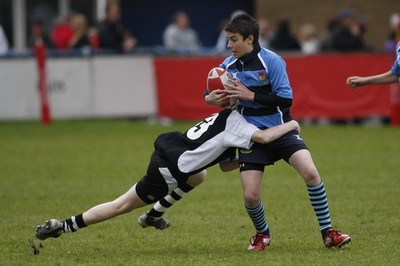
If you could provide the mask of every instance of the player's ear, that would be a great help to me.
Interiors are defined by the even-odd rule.
[[[248,45],[252,45],[254,41],[254,36],[253,35],[249,35],[246,40]]]

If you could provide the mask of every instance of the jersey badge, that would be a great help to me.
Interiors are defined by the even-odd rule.
[[[265,78],[265,74],[262,70],[261,72],[258,72],[259,78],[260,81],[264,81],[266,77]]]

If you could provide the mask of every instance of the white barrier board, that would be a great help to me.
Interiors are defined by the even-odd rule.
[[[134,117],[155,115],[157,110],[156,103],[155,86],[152,56],[146,56],[136,57],[132,56],[110,56],[106,57],[68,58],[49,58],[46,67],[50,110],[52,118],[82,118],[127,116]],[[38,90],[38,76],[34,58],[27,59],[0,59],[0,120],[40,119],[40,102]]]

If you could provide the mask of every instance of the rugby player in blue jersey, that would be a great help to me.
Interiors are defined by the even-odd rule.
[[[219,105],[229,97],[240,99],[238,110],[248,122],[262,129],[280,125],[291,119],[290,108],[292,104],[292,90],[286,70],[286,65],[283,59],[272,51],[260,47],[258,42],[259,26],[254,18],[246,14],[240,14],[233,18],[225,27],[225,31],[228,38],[227,46],[232,55],[225,59],[220,66],[232,74],[235,80],[233,85],[229,86],[230,96],[226,96],[225,91],[215,91],[205,96],[205,101],[209,104]],[[325,188],[307,146],[297,132],[289,132],[280,138],[268,144],[260,144],[256,143],[249,149],[239,149],[240,174],[243,190],[245,208],[255,227],[256,233],[250,240],[249,250],[263,250],[269,245],[271,240],[270,229],[267,221],[263,204],[261,200],[262,180],[265,167],[273,164],[282,158],[298,172],[306,184],[310,201],[317,217],[324,245],[329,248],[343,246],[351,241],[350,236],[333,229],[330,216]]]
[[[129,212],[133,210],[156,202],[166,196],[177,195],[182,195],[201,183],[206,175],[206,168],[219,163],[222,170],[227,171],[240,167],[236,158],[236,147],[250,148],[254,141],[262,143],[268,143],[293,130],[300,131],[298,123],[294,120],[279,126],[263,130],[259,129],[253,125],[246,122],[242,116],[235,110],[226,109],[218,113],[212,115],[183,133],[177,131],[161,134],[154,143],[155,150],[152,155],[146,175],[125,193],[116,199],[96,206],[78,215],[63,220],[51,219],[36,227],[36,237],[43,240],[51,237],[56,238],[65,233],[74,232],[89,225],[95,224]],[[156,219],[144,219],[142,223],[148,223],[152,226],[159,227],[161,222],[166,221],[163,217]]]
[[[395,49],[395,61],[392,66],[392,68],[388,71],[384,73],[370,76],[363,77],[357,76],[352,76],[347,79],[347,84],[353,88],[356,88],[369,85],[377,85],[397,83],[399,82],[400,74],[400,42],[398,42]]]

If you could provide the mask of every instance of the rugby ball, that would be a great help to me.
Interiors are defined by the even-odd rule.
[[[229,89],[224,85],[233,80],[233,78],[231,74],[223,68],[215,67],[210,70],[208,74],[207,81],[207,92],[210,93],[215,90],[227,90],[229,93]],[[221,105],[221,107],[226,108],[232,108],[236,106],[237,101],[238,100],[234,98],[230,98],[230,99]]]

